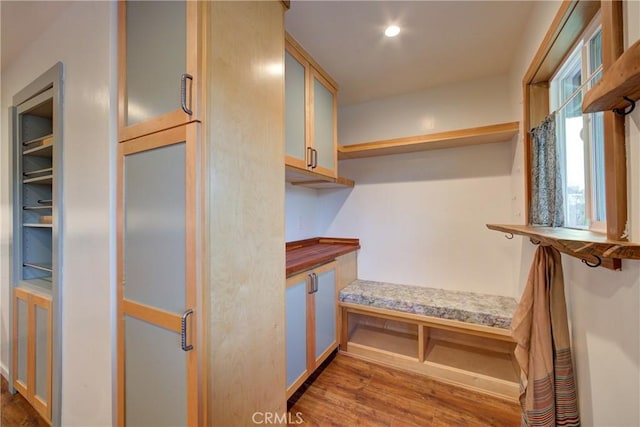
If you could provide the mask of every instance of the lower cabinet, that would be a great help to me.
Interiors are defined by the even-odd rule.
[[[51,394],[52,390],[51,379],[52,347],[51,320],[51,297],[22,288],[14,288],[13,333],[13,386],[47,421],[51,421]]]
[[[331,353],[337,348],[336,295],[336,261],[311,269],[286,279],[286,326],[287,388],[286,393],[288,399],[296,390]]]

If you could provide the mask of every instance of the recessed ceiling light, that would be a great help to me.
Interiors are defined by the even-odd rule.
[[[400,31],[400,29],[399,27],[395,25],[391,25],[386,28],[384,34],[388,37],[394,37],[398,35]]]

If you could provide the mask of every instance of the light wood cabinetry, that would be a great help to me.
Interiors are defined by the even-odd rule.
[[[285,153],[285,164],[290,167],[311,172],[328,178],[337,178],[337,85],[296,41],[287,34],[285,46]]]
[[[338,344],[337,333],[336,285],[337,273],[337,263],[333,261],[316,268],[294,275],[286,280],[286,336],[287,358],[287,398],[291,396],[295,391],[332,352],[336,349]]]
[[[200,120],[201,109],[200,104],[201,66],[202,2],[188,1],[121,1],[118,6],[119,22],[119,67],[119,112],[118,117],[119,141],[123,141],[187,123]]]
[[[32,291],[22,288],[15,288],[13,295],[13,364],[13,386],[40,414],[46,421],[51,422],[51,407],[52,385],[51,381],[52,353],[52,324],[51,297],[36,291]]]
[[[280,271],[284,255],[284,194],[282,187],[284,144],[284,5],[278,2],[178,2],[169,6],[161,2],[120,2],[119,102],[118,207],[117,245],[118,251],[117,425],[250,425],[255,412],[285,414],[284,382],[284,272]],[[194,77],[186,79],[186,105],[194,114],[183,112],[180,96],[180,77],[185,71]],[[141,52],[144,59],[152,48],[163,52],[152,52],[146,63],[131,66],[132,52]],[[156,20],[129,22],[134,13],[139,17],[160,15]],[[139,88],[134,100],[134,73],[139,85],[146,82],[153,86]],[[134,122],[130,120],[133,113],[144,113]],[[133,11],[139,7],[149,12]],[[144,28],[150,22],[154,28]]]

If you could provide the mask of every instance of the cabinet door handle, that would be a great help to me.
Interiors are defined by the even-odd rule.
[[[312,169],[315,169],[317,166],[317,151],[316,149],[312,149]]]
[[[187,345],[187,317],[193,313],[193,309],[189,309],[184,312],[181,318],[181,346],[183,351],[189,351],[193,349],[193,345]]]
[[[313,273],[309,273],[307,277],[308,293],[309,294],[313,294],[314,290]]]
[[[183,73],[181,77],[181,106],[183,111],[189,115],[193,114],[192,110],[187,106],[187,95],[186,93],[187,89],[186,80],[188,79],[192,81],[193,81],[193,76],[187,73]]]
[[[316,273],[312,273],[313,275],[314,288],[314,292],[315,294],[318,290],[318,280],[317,275]]]
[[[309,167],[313,168],[313,153],[314,149],[310,147],[307,147],[307,167]]]

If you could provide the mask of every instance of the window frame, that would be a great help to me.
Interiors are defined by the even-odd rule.
[[[551,78],[559,67],[572,52],[575,44],[589,26],[596,15],[601,11],[602,39],[602,54],[603,74],[623,52],[623,36],[622,2],[618,0],[591,1],[587,0],[564,0],[561,5],[553,21],[523,78],[523,116],[525,169],[525,212],[526,224],[530,223],[529,212],[531,193],[532,140],[528,131],[550,113],[549,104]],[[624,119],[609,111],[604,113],[604,124],[606,233],[608,240],[627,241],[627,181]]]

